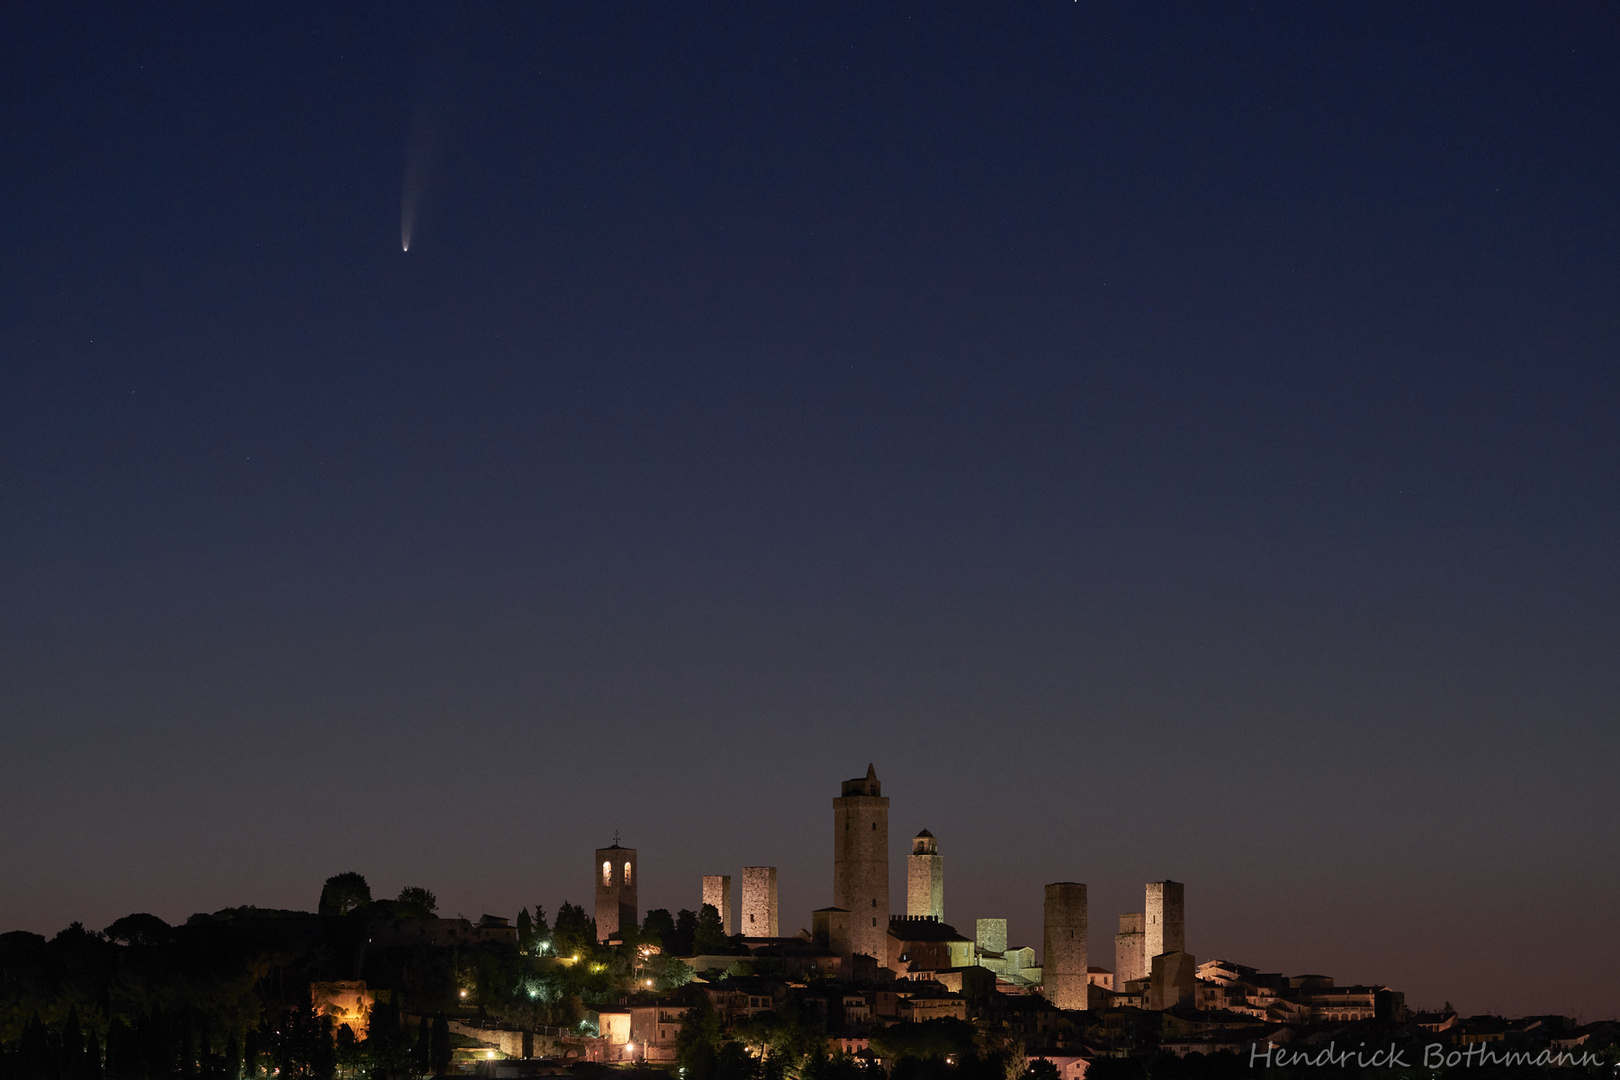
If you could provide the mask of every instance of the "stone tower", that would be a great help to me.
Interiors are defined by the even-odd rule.
[[[744,867],[742,891],[742,913],[741,933],[747,937],[779,937],[778,908],[777,867]]]
[[[889,798],[881,796],[881,785],[871,764],[865,777],[844,781],[841,796],[834,799],[834,889],[833,906],[849,911],[851,953],[873,957],[880,967],[887,966],[887,945],[890,911],[887,825]]]
[[[732,925],[731,880],[730,875],[704,875],[702,881],[702,903],[714,906],[720,917],[724,933],[729,937],[735,932]]]
[[[1115,975],[1114,990],[1123,991],[1126,982],[1147,978],[1148,968],[1144,960],[1143,912],[1119,915],[1119,928],[1115,940]]]
[[[1169,880],[1147,883],[1143,932],[1144,936],[1143,961],[1144,969],[1150,970],[1153,957],[1166,953],[1184,951],[1184,884]]]
[[[1055,1006],[1062,1009],[1083,1010],[1088,1006],[1087,905],[1086,885],[1064,881],[1045,886],[1042,988],[1044,996]]]
[[[943,923],[943,857],[938,853],[937,839],[925,828],[912,841],[912,851],[907,860],[907,916],[929,916]]]
[[[616,842],[607,849],[597,849],[594,869],[595,889],[595,918],[599,943],[623,931],[631,931],[639,926],[637,891],[638,887],[637,850],[622,847]]]

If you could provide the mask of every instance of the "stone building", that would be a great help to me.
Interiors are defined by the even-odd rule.
[[[1145,905],[1143,962],[1145,969],[1156,955],[1184,951],[1184,884],[1170,880],[1147,883]]]
[[[841,796],[834,799],[834,887],[833,906],[849,913],[849,955],[866,955],[880,967],[888,965],[887,946],[890,911],[888,845],[888,797],[883,797],[874,766],[870,764],[865,777],[844,781]]]
[[[952,927],[929,915],[892,918],[888,930],[889,967],[902,976],[917,972],[960,968],[975,965],[975,942],[959,933]]]
[[[1147,1007],[1152,1010],[1163,1010],[1183,1006],[1191,1008],[1195,1003],[1196,959],[1190,955],[1178,950],[1155,955],[1151,960],[1150,979]]]
[[[1003,918],[976,919],[976,945],[982,951],[1000,954],[1005,953],[1007,949],[1007,920]]]
[[[912,852],[907,859],[907,917],[928,917],[943,922],[943,856],[938,853],[937,839],[925,828],[912,841]]]
[[[702,904],[713,905],[720,917],[724,932],[728,937],[735,932],[732,925],[731,882],[731,875],[705,875],[702,880]]]
[[[741,933],[747,937],[778,937],[779,932],[777,868],[773,866],[745,867],[743,872]]]
[[[1086,885],[1063,881],[1045,886],[1042,991],[1047,1000],[1060,1009],[1084,1010],[1088,1007],[1087,914]]]
[[[635,849],[621,847],[616,840],[609,848],[596,850],[594,873],[595,887],[595,916],[598,940],[604,942],[624,931],[632,930],[639,925],[637,853]]]
[[[1143,928],[1145,917],[1143,913],[1120,914],[1118,929],[1115,939],[1115,975],[1113,989],[1123,991],[1128,983],[1147,977],[1147,969],[1144,960],[1144,937]]]

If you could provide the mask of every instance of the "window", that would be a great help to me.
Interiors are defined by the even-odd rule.
[[[877,919],[874,917],[872,920],[872,926],[875,927],[877,926]]]
[[[632,864],[628,861],[624,863],[623,872],[623,883],[627,885],[631,883],[632,877]]]
[[[605,860],[602,865],[602,885],[611,885],[611,863]]]
[[[751,924],[755,922],[755,913],[749,913],[749,921]]]
[[[874,909],[877,905],[874,897],[871,901],[871,905]]]
[[[874,822],[872,822],[872,831],[876,831],[877,829],[877,824],[874,820]]]

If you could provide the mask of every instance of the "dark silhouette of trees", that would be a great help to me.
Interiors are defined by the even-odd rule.
[[[697,927],[697,913],[687,909],[682,909],[676,914],[673,937],[666,945],[665,952],[677,956],[693,956]]]
[[[702,904],[697,916],[692,948],[694,955],[702,955],[724,953],[729,950],[730,940],[725,933],[723,923],[716,907],[710,904]]]
[[[596,929],[594,919],[589,918],[582,907],[565,901],[558,910],[553,935],[555,953],[560,956],[589,956],[596,946]]]
[[[417,886],[409,886],[401,889],[395,902],[395,910],[400,916],[426,918],[436,916],[437,904],[436,896],[428,889]]]
[[[360,874],[352,871],[337,874],[327,879],[323,888],[318,905],[318,914],[326,916],[341,916],[371,903],[371,892],[365,878]]]
[[[647,912],[641,928],[641,938],[643,942],[655,945],[669,953],[671,942],[676,938],[676,927],[674,919],[668,909],[652,909]]]
[[[445,1076],[453,1058],[447,1017],[443,1013],[435,1018],[431,1033],[430,1056],[430,1065],[434,1076]]]

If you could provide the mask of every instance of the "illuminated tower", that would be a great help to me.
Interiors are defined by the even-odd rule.
[[[1168,880],[1146,883],[1143,953],[1144,971],[1150,970],[1153,957],[1166,953],[1184,951],[1184,884]]]
[[[1145,916],[1142,912],[1119,915],[1119,925],[1115,943],[1115,970],[1114,990],[1123,991],[1126,983],[1148,977],[1149,970],[1144,960],[1144,940],[1143,925]]]
[[[849,945],[852,953],[873,957],[880,966],[887,966],[887,943],[890,912],[887,825],[889,798],[881,796],[881,785],[871,764],[865,777],[842,782],[842,796],[834,799],[834,906],[849,911]]]
[[[714,906],[720,918],[724,934],[729,937],[734,933],[732,925],[731,875],[705,875],[702,879],[702,903]]]
[[[1087,904],[1086,885],[1064,881],[1045,886],[1042,993],[1051,1003],[1060,1009],[1083,1010],[1088,1007]]]
[[[741,933],[748,937],[777,937],[779,933],[778,910],[777,867],[745,867],[743,872]]]
[[[624,931],[633,931],[639,924],[637,893],[638,878],[636,849],[620,847],[616,837],[612,847],[596,850],[594,874],[595,884],[595,917],[599,943]]]
[[[943,922],[943,857],[938,853],[937,839],[925,828],[913,840],[912,852],[907,858],[907,916],[928,916]]]

